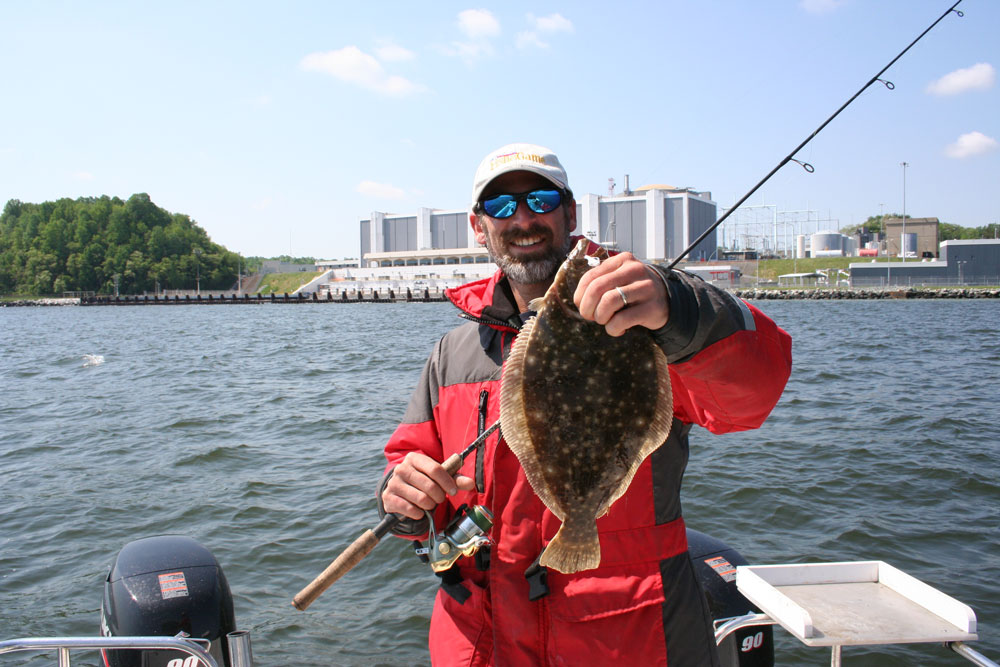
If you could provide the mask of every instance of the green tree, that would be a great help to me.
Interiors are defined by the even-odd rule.
[[[149,291],[157,282],[175,289],[193,289],[199,269],[202,289],[227,289],[234,284],[241,258],[218,245],[187,215],[167,212],[154,204],[146,193],[137,193],[126,201],[108,196],[58,200],[34,204],[10,199],[0,214],[0,293],[42,294],[72,290],[111,291],[114,275],[119,274],[119,288],[123,293]],[[203,251],[197,263],[193,254],[196,247]]]

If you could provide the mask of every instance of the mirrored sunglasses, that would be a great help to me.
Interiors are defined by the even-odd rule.
[[[554,189],[541,189],[519,194],[500,194],[485,200],[480,205],[483,211],[492,218],[505,219],[514,215],[520,202],[524,201],[532,212],[540,214],[545,214],[559,207],[563,196],[562,191]]]

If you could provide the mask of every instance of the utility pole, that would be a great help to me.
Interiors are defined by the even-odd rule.
[[[906,231],[905,233],[906,213],[906,170],[909,165],[906,161],[899,163],[903,169],[903,206],[902,221],[901,244],[902,262],[906,261],[905,239]]]
[[[881,246],[881,242],[886,240],[885,224],[884,211],[884,203],[880,203],[880,213],[879,217],[880,221],[882,238],[878,245],[879,249]],[[886,250],[888,255],[888,245],[886,245]]]
[[[196,246],[193,250],[196,260],[196,295],[200,297],[200,255],[202,254],[202,250]]]

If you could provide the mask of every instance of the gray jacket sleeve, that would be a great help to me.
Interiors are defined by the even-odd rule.
[[[665,326],[653,332],[654,338],[664,351],[669,363],[683,362],[712,344],[738,331],[751,330],[755,327],[753,317],[749,309],[742,300],[706,282],[697,276],[676,270],[668,271],[656,265],[650,265],[663,279],[667,289],[670,308],[668,321]]]

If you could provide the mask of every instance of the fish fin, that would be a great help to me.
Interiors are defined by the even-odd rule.
[[[575,245],[567,254],[567,259],[572,260],[586,255],[587,251],[591,243],[587,238],[580,238]]]
[[[544,296],[538,297],[529,301],[528,305],[528,309],[537,313],[541,308],[544,304]]]
[[[657,388],[656,407],[648,439],[641,450],[643,459],[654,451],[666,440],[672,427],[673,419],[673,406],[672,389],[667,358],[658,345],[654,345],[654,362],[657,368]]]
[[[601,556],[600,543],[596,525],[592,520],[566,530],[566,522],[562,524],[553,539],[545,548],[539,561],[540,565],[554,569],[565,574],[597,568],[600,564]]]
[[[501,432],[506,443],[518,459],[528,481],[541,501],[562,520],[563,516],[558,499],[549,491],[543,475],[542,467],[530,437],[525,404],[522,390],[524,358],[536,319],[532,317],[524,324],[513,345],[504,368],[501,384],[500,409]]]
[[[600,245],[595,252],[591,254],[592,257],[596,257],[598,259],[602,262],[610,257],[610,255],[606,247]]]

